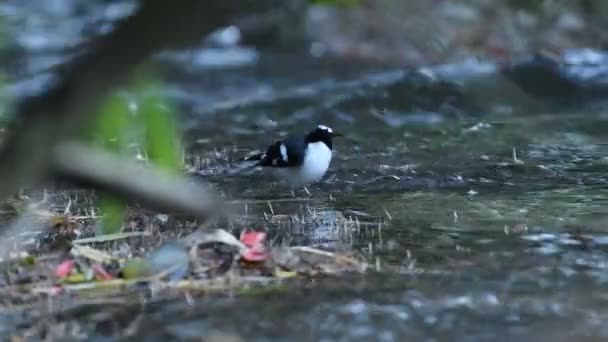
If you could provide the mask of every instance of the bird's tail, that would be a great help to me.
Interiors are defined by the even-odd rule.
[[[250,170],[260,165],[264,154],[262,153],[258,153],[253,155],[252,155],[241,159],[240,161],[245,163],[227,171],[228,175],[236,175]]]
[[[243,161],[261,161],[264,155],[264,153],[257,153],[246,157],[241,160]]]

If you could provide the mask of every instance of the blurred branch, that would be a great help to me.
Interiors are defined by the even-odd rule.
[[[16,110],[15,125],[0,152],[0,200],[17,192],[22,188],[39,182],[49,175],[54,148],[58,144],[77,135],[96,115],[98,106],[110,91],[126,79],[134,68],[154,53],[168,47],[176,47],[200,40],[202,36],[221,26],[230,24],[232,18],[246,1],[233,1],[221,0],[211,1],[189,0],[177,0],[170,3],[160,0],[142,0],[139,10],[133,15],[116,24],[116,29],[107,35],[92,40],[85,52],[58,69],[55,81],[44,93],[24,100]],[[159,196],[158,192],[129,189],[122,179],[112,182],[106,178],[108,174],[93,173],[87,177],[84,173],[96,171],[87,166],[80,169],[68,170],[66,165],[68,161],[78,164],[79,160],[64,155],[57,164],[62,172],[88,180],[94,185],[100,185],[124,194],[131,194],[140,199],[150,200],[149,196]],[[163,194],[159,200],[163,206],[167,206],[168,198],[176,200],[176,204],[194,212],[200,211],[182,199]],[[83,150],[61,147],[63,152],[82,154]],[[160,188],[167,189],[169,184],[163,184]],[[192,196],[191,200],[201,200]],[[99,156],[102,160],[108,156]]]
[[[152,208],[163,211],[176,211],[206,219],[219,213],[220,208],[218,198],[211,189],[168,172],[136,163],[132,159],[82,144],[73,142],[66,142],[57,146],[53,154],[53,167],[59,177],[65,178],[84,186],[91,186],[97,189],[122,196],[126,198],[134,198],[139,200],[144,204]]]

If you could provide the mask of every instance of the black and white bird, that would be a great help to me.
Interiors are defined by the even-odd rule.
[[[250,167],[260,167],[271,169],[273,174],[278,178],[287,182],[292,188],[302,186],[319,181],[326,173],[331,163],[333,147],[332,141],[333,137],[341,135],[334,132],[330,127],[323,125],[318,125],[316,129],[303,136],[290,136],[283,140],[275,142],[268,147],[265,153],[261,153],[245,158],[246,161],[258,161]]]

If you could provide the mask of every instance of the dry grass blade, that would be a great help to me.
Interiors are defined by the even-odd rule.
[[[290,247],[290,249],[307,253],[315,254],[323,256],[332,258],[336,256],[336,254],[334,253],[322,250],[307,246],[292,246],[294,247]]]
[[[170,288],[184,290],[192,290],[209,292],[212,291],[221,291],[232,290],[249,285],[267,285],[278,281],[278,278],[258,276],[246,276],[242,277],[223,277],[212,279],[188,280],[184,280],[177,282],[162,283],[165,287]]]
[[[107,263],[117,259],[107,253],[88,246],[83,246],[76,244],[71,250],[71,254],[76,257],[82,257],[101,263]]]
[[[152,235],[148,232],[122,232],[124,233],[108,234],[93,237],[73,240],[72,242],[74,245],[81,244],[96,243],[105,242],[124,239],[132,237],[146,237]]]
[[[312,201],[314,200],[310,198],[297,197],[293,198],[285,198],[257,200],[254,199],[250,200],[237,200],[227,201],[226,204],[261,204],[274,203],[303,202],[307,202]]]
[[[190,247],[195,247],[201,244],[208,243],[214,243],[214,242],[226,244],[227,245],[236,247],[241,252],[246,250],[246,246],[233,235],[222,229],[213,229],[211,230],[198,230],[187,236],[182,239],[183,243]]]

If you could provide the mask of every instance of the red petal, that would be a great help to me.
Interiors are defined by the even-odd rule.
[[[259,232],[254,231],[250,232],[242,232],[240,237],[240,241],[246,246],[251,248],[256,247],[260,245],[265,241],[266,237],[266,232]]]
[[[73,269],[75,264],[73,260],[66,260],[62,262],[55,268],[55,273],[58,277],[62,278],[66,277],[71,273]]]
[[[266,252],[266,248],[264,244],[266,237],[266,232],[258,232],[254,231],[246,232],[241,232],[240,241],[244,244],[247,249],[243,254],[242,252],[241,258],[247,261],[254,262],[263,261],[268,259],[270,255]]]
[[[113,279],[112,275],[111,275],[106,271],[102,265],[98,264],[94,264],[91,266],[96,275],[103,279],[104,280],[111,280]]]
[[[269,255],[268,253],[264,252],[260,252],[249,250],[241,255],[242,259],[243,259],[247,261],[254,262],[264,261],[268,259]]]

